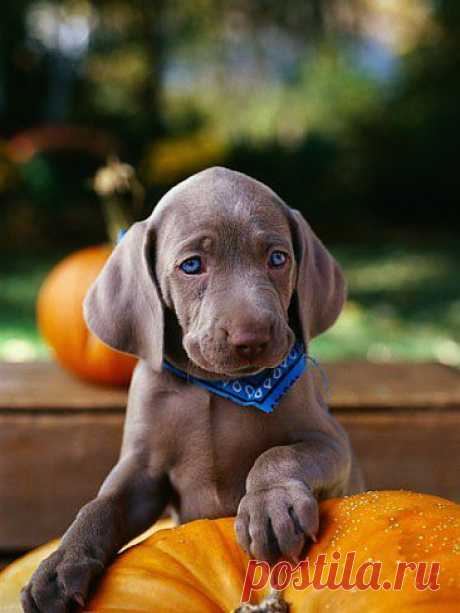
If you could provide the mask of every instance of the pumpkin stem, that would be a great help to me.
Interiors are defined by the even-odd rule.
[[[98,170],[93,180],[93,188],[102,200],[105,219],[110,240],[114,245],[117,241],[120,230],[127,230],[134,220],[136,210],[140,210],[144,200],[144,189],[136,176],[135,169],[130,165],[122,162],[116,157],[109,157],[106,165]]]
[[[232,613],[289,613],[289,604],[284,600],[280,591],[272,589],[267,597],[258,605],[244,604],[236,608]]]

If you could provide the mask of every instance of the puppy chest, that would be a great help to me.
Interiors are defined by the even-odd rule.
[[[275,414],[266,415],[254,407],[241,407],[227,400],[213,397],[206,409],[198,411],[187,422],[187,429],[178,432],[178,451],[175,462],[170,471],[170,479],[173,487],[182,502],[181,506],[189,507],[206,506],[205,510],[201,509],[202,514],[216,515],[215,511],[208,507],[224,505],[226,513],[236,511],[227,507],[237,505],[244,491],[246,478],[255,461],[260,454],[274,446],[292,443],[292,432],[286,428],[279,416]]]

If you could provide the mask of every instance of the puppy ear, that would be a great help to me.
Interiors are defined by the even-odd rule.
[[[87,325],[94,334],[106,344],[117,350],[135,355],[147,361],[154,370],[161,370],[163,358],[164,319],[162,302],[159,294],[150,260],[153,249],[153,230],[149,228],[148,221],[134,223],[116,247],[88,292],[84,302],[84,314]]]
[[[343,274],[337,262],[314,233],[299,211],[290,209],[290,214],[298,268],[296,286],[298,318],[301,326],[305,344],[307,344],[309,339],[313,338],[331,327],[340,314],[346,298],[346,289]]]

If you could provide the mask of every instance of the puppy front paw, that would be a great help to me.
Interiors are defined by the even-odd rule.
[[[242,499],[239,505],[235,527],[238,542],[252,557],[274,563],[279,557],[284,557],[296,562],[308,540],[315,541],[319,526],[319,515],[318,504],[310,489],[299,480],[291,480],[285,483],[275,485],[269,488],[248,492]]]
[[[102,562],[93,558],[83,551],[63,548],[58,550],[42,562],[26,586],[22,589],[21,596],[22,607],[25,613],[67,613],[75,610],[76,605],[82,607],[85,603],[91,586],[96,578],[102,574],[104,567]]]

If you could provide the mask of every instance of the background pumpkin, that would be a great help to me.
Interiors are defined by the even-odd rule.
[[[317,544],[311,547],[308,558],[313,562],[319,554],[325,553],[329,562],[333,551],[339,551],[343,558],[347,551],[357,551],[355,566],[371,558],[383,561],[381,580],[393,580],[397,561],[440,561],[440,591],[416,591],[410,572],[401,591],[383,590],[375,591],[313,590],[297,591],[290,585],[282,595],[290,605],[290,613],[314,613],[330,611],[344,613],[391,613],[397,612],[452,613],[459,611],[460,590],[460,505],[437,497],[407,492],[369,492],[365,494],[321,502],[321,530]],[[235,543],[232,518],[215,520],[200,520],[172,529],[159,531],[118,556],[105,575],[86,610],[96,613],[131,611],[165,613],[227,613],[238,606],[248,558]],[[11,613],[20,611],[18,597],[20,586],[27,581],[39,557],[50,552],[42,549],[38,556],[34,553],[16,562],[0,575],[0,606]],[[264,590],[254,594],[253,602],[259,602],[268,592]],[[35,555],[32,565],[30,556]]]
[[[113,250],[110,244],[82,249],[66,257],[49,273],[40,290],[37,303],[37,321],[41,333],[53,350],[55,357],[61,365],[81,377],[95,382],[116,385],[124,385],[129,383],[136,360],[132,356],[118,352],[105,345],[89,331],[83,317],[82,304],[87,291]]]
[[[83,316],[82,304],[87,291],[99,273],[112,251],[112,246],[108,244],[91,247],[75,252],[60,262],[50,273],[45,280],[40,290],[37,302],[37,322],[41,333],[53,350],[56,358],[61,365],[84,379],[100,383],[116,385],[125,385],[129,383],[136,361],[133,357],[116,351],[103,344],[87,328]],[[140,209],[144,196],[144,191],[130,165],[121,163],[117,158],[110,158],[105,166],[99,169],[93,181],[93,187],[100,197],[106,221],[107,231],[113,245],[117,242],[120,231],[125,231],[131,224],[134,212]]]

